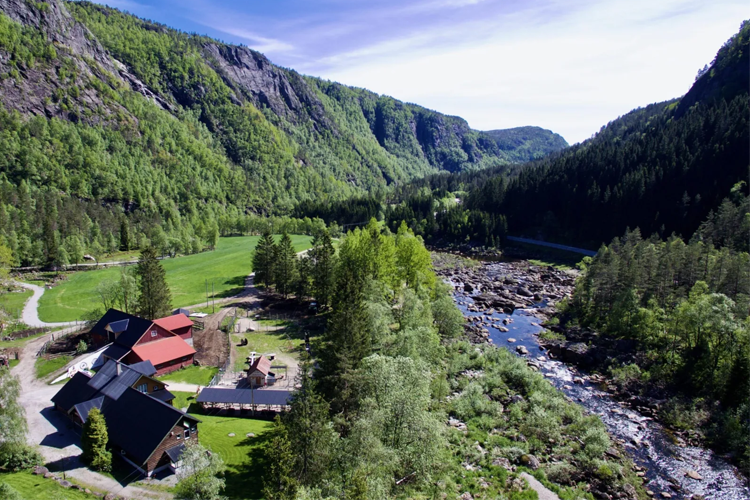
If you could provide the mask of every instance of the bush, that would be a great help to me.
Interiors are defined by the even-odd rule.
[[[0,497],[4,500],[24,500],[19,492],[12,487],[6,483],[0,481]]]
[[[85,353],[88,349],[88,346],[84,340],[80,340],[76,348],[76,350],[77,354],[81,354]]]
[[[564,485],[574,485],[574,477],[576,470],[571,464],[563,462],[550,465],[546,470],[546,474],[548,479],[553,482]]]
[[[18,471],[28,469],[44,463],[42,456],[36,449],[24,444],[15,444],[7,443],[0,447],[0,469],[11,471]]]

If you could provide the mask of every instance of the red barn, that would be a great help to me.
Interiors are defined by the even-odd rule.
[[[184,313],[180,313],[154,320],[154,323],[178,335],[189,344],[192,345],[192,334],[193,322]]]
[[[131,363],[136,363],[149,360],[157,370],[157,375],[161,375],[193,364],[194,356],[196,352],[180,335],[154,322],[113,309],[109,309],[91,331],[94,342],[98,347],[111,341],[110,347],[101,355],[106,359]]]

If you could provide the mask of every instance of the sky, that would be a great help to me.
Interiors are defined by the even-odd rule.
[[[487,130],[535,125],[560,133],[571,145],[589,138],[605,124],[635,108],[681,96],[690,88],[699,69],[710,63],[721,45],[737,32],[743,19],[750,18],[748,0],[249,0],[99,0],[106,4],[184,31],[200,33],[228,42],[246,45],[265,54],[274,63],[307,74],[374,91],[466,119],[473,129]]]

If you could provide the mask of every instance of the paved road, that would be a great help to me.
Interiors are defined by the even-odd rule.
[[[131,485],[124,486],[111,478],[94,472],[84,467],[79,458],[81,452],[80,439],[72,423],[52,407],[51,398],[63,385],[49,385],[36,378],[34,366],[37,352],[49,338],[45,335],[26,344],[22,352],[19,364],[12,369],[12,373],[19,378],[21,386],[20,401],[26,413],[29,432],[28,439],[29,443],[39,446],[47,464],[57,471],[65,470],[68,476],[87,486],[106,491],[129,498],[148,499],[159,499],[172,498],[170,494]],[[138,479],[134,474],[133,480]]]
[[[31,327],[60,327],[76,325],[76,322],[57,322],[51,323],[40,321],[38,314],[38,307],[39,301],[44,292],[44,288],[36,285],[20,282],[16,282],[19,286],[33,291],[32,297],[27,300],[22,313],[22,321],[27,325]]]
[[[506,238],[511,241],[552,248],[563,250],[588,256],[595,256],[597,252],[585,249],[558,244],[538,240],[509,236]]]

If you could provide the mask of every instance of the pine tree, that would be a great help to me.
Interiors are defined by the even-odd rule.
[[[253,253],[252,262],[252,266],[255,273],[254,283],[269,287],[273,285],[274,281],[274,253],[275,246],[273,237],[269,231],[265,231],[258,242]]]
[[[297,259],[291,239],[288,234],[284,232],[279,242],[275,247],[274,272],[277,291],[286,297],[292,292],[297,276]]]
[[[127,221],[123,219],[121,223],[120,230],[120,251],[126,251],[130,250],[131,243],[130,232],[129,227]]]
[[[161,264],[157,258],[155,249],[151,246],[142,251],[136,270],[138,281],[138,311],[140,316],[149,319],[154,319],[169,315],[171,311],[171,293],[167,284],[165,271]]]
[[[331,302],[335,279],[335,264],[336,266],[335,252],[330,235],[328,231],[325,231],[321,234],[315,236],[312,243],[314,247],[309,251],[312,261],[312,281],[313,279],[312,293],[320,307],[327,307]]]
[[[82,457],[83,461],[89,465],[92,469],[99,471],[111,471],[111,452],[106,449],[108,438],[108,433],[104,417],[98,408],[93,408],[89,413],[86,421],[83,426],[81,441],[83,450]]]
[[[271,437],[265,449],[265,453],[269,463],[264,479],[263,496],[269,500],[291,500],[295,498],[299,484],[294,476],[295,460],[295,454],[293,450],[288,430],[277,414],[271,433]]]

